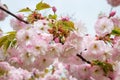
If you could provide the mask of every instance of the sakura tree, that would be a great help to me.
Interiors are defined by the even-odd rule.
[[[57,10],[55,6],[52,6],[42,1],[37,4],[36,3],[36,8],[33,10],[27,7],[20,10],[19,11],[20,13],[16,15],[9,11],[7,7],[4,4],[0,3],[0,21],[2,21],[9,15],[13,16],[14,18],[10,20],[11,27],[13,28],[13,31],[5,33],[4,34],[1,29],[0,33],[0,80],[120,80],[120,19],[119,15],[116,15],[116,12],[111,10],[110,14],[100,14],[96,22],[94,27],[96,32],[95,36],[92,36],[84,32],[84,24],[80,22],[76,22],[72,21],[69,17],[59,17],[56,13]],[[109,4],[113,7],[116,7],[120,5],[120,0],[107,0],[108,4]],[[50,14],[45,16],[40,12],[43,10],[47,9],[50,8],[53,12],[53,14]]]

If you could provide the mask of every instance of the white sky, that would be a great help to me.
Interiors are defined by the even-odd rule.
[[[96,20],[98,15],[100,12],[104,12],[108,14],[110,10],[111,6],[107,4],[106,0],[44,0],[44,2],[46,2],[50,4],[52,6],[56,6],[57,10],[57,14],[60,16],[61,15],[65,16],[63,15],[68,15],[72,17],[73,15],[73,20],[77,21],[81,21],[86,24],[85,25],[87,28],[87,30],[89,34],[94,34],[94,24]],[[19,10],[26,7],[30,7],[30,8],[34,9],[35,5],[39,2],[41,1],[39,0],[1,0],[2,3],[7,4],[8,7],[11,12],[15,13]],[[2,28],[2,30],[6,32],[12,30],[10,27],[9,23],[9,19],[12,17],[9,17],[9,18],[2,22],[0,22],[0,28]],[[112,9],[117,11],[117,15],[120,15],[120,7],[119,7]],[[49,9],[48,12],[49,14]]]

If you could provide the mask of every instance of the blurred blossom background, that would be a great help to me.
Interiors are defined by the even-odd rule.
[[[60,17],[64,16],[62,17],[69,16],[74,22],[78,22],[80,21],[85,24],[85,27],[87,28],[86,32],[92,35],[94,35],[95,31],[94,30],[94,25],[96,21],[99,14],[102,13],[107,13],[105,14],[109,15],[111,8],[111,6],[107,4],[107,1],[105,0],[44,0],[44,2],[48,3],[52,6],[55,6],[57,9],[57,13],[59,17]],[[1,0],[2,3],[7,5],[9,9],[12,13],[17,14],[19,10],[23,8],[28,7],[34,10],[35,9],[35,5],[39,2],[41,1],[39,0]],[[13,29],[10,26],[10,19],[12,18],[14,18],[9,15],[9,17],[4,20],[5,21],[0,22],[0,28],[5,32],[11,31]],[[115,15],[120,15],[120,6],[116,7],[115,8],[114,6],[113,11],[115,11],[118,13]],[[41,13],[45,13],[43,14],[46,15],[52,11],[51,9],[48,9]]]

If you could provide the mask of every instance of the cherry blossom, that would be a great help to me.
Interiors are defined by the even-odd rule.
[[[98,19],[95,25],[95,30],[98,36],[102,37],[110,33],[111,33],[114,28],[114,26],[112,20],[107,18],[108,17],[104,17],[99,19]]]
[[[118,17],[113,17],[112,20],[113,22],[115,27],[120,27],[120,17],[116,16]]]
[[[0,21],[4,20],[8,15],[7,13],[1,10],[0,11]],[[0,7],[1,7],[7,10],[7,7],[0,2]]]
[[[13,19],[10,20],[11,27],[15,30],[19,30],[28,26],[26,23],[25,25],[25,23],[13,18]],[[22,14],[18,14],[17,16],[22,19],[24,18],[24,15]]]
[[[68,16],[59,18],[56,13],[56,7],[54,6],[52,7],[48,4],[42,1],[36,5],[36,9],[33,10],[29,8],[28,7],[20,10],[21,13],[16,16],[12,12],[8,11],[5,11],[8,9],[1,3],[0,2],[0,7],[2,7],[6,9],[0,10],[0,20],[4,20],[8,13],[14,17],[16,17],[10,20],[10,24],[13,29],[14,30],[5,34],[3,32],[1,28],[0,33],[0,80],[120,80],[120,21],[119,14],[117,17],[116,11],[112,11],[107,17],[107,14],[100,14],[95,24],[95,30],[96,34],[93,36],[87,33],[86,27],[84,25],[81,21],[79,22],[73,22]],[[43,16],[40,10],[42,10],[46,9],[48,8],[52,9],[53,13],[48,15]],[[113,6],[114,7],[119,6],[119,0],[107,0],[109,4]],[[24,12],[26,13],[26,17],[22,14],[20,14]],[[42,3],[42,7],[37,5],[41,5]]]

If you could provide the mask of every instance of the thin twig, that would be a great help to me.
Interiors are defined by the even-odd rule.
[[[9,11],[5,9],[0,6],[0,9],[4,11],[14,17],[20,21],[24,22],[24,23],[28,24],[28,22],[16,16],[16,15]]]
[[[89,64],[91,64],[91,62],[85,59],[81,54],[77,54],[78,57],[83,61]]]

